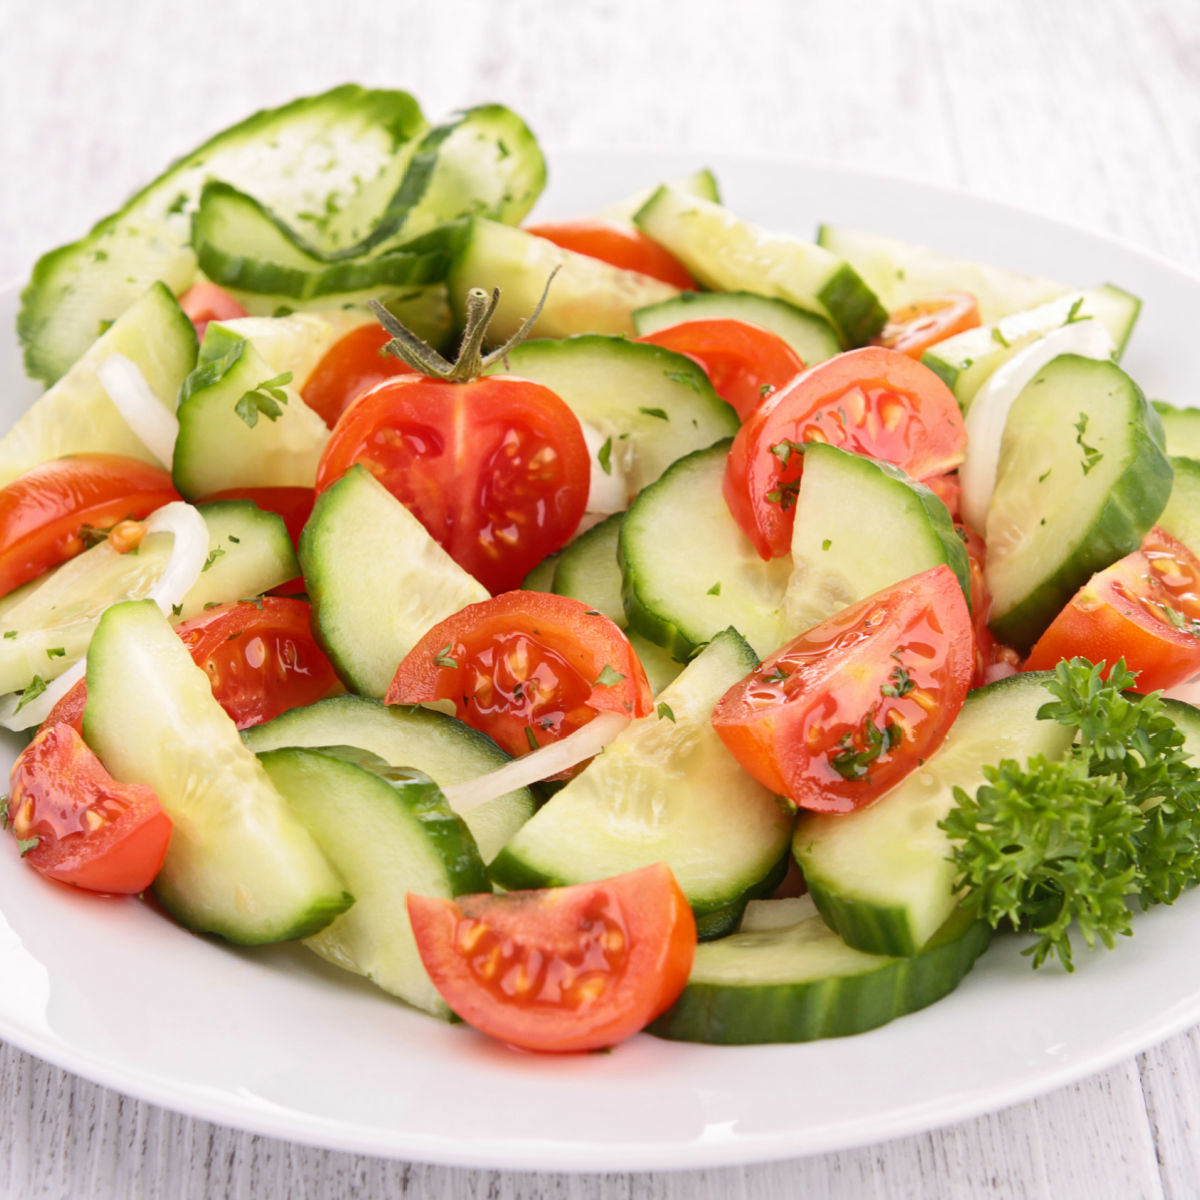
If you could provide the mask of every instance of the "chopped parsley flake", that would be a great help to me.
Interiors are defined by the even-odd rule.
[[[459,665],[457,660],[451,656],[452,644],[448,642],[444,647],[440,649],[434,657],[434,661],[435,665],[445,668],[456,669]]]
[[[664,409],[656,407],[639,407],[639,412],[651,417],[667,421],[671,420],[668,414]]]
[[[47,683],[39,676],[35,675],[23,692],[14,712],[18,712],[26,705],[46,691]]]
[[[226,554],[226,550],[221,547],[215,547],[209,554],[206,559],[202,568],[202,572],[209,570],[218,559]]]
[[[1088,418],[1086,413],[1080,412],[1078,422],[1073,426],[1077,431],[1076,441],[1085,455],[1080,465],[1085,476],[1102,460],[1103,454],[1094,447],[1087,444],[1084,440],[1084,434],[1087,428]]]
[[[665,718],[674,723],[676,719],[674,714],[669,705],[664,702],[660,702],[657,706],[657,715],[660,720]]]
[[[290,370],[260,383],[256,387],[245,392],[235,404],[235,412],[251,429],[257,425],[260,415],[273,422],[282,414],[282,405],[286,405],[288,398],[283,388],[292,381],[293,376]]]
[[[64,647],[54,647],[45,649],[47,657],[51,659],[65,657],[66,652]]]
[[[599,687],[611,687],[617,685],[625,679],[624,675],[616,671],[608,664],[606,664],[597,678],[595,685]]]
[[[721,584],[719,580],[709,588],[707,592],[708,595],[719,596],[721,593]]]
[[[611,469],[612,439],[610,436],[600,448],[597,455],[598,462],[605,474],[611,475]]]
[[[24,857],[33,850],[40,844],[40,837],[35,836],[28,838],[18,838],[16,844],[21,856]]]

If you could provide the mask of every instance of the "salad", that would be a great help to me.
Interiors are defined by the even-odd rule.
[[[49,388],[0,443],[0,666],[7,726],[38,731],[15,765],[6,814],[20,854],[51,879],[101,892],[153,894],[183,925],[248,945],[293,939],[413,1005],[537,1050],[604,1048],[645,1027],[665,1037],[718,1042],[791,1041],[859,1032],[932,1002],[955,987],[1001,923],[1034,931],[1033,957],[1071,963],[1071,932],[1108,944],[1130,928],[1130,903],[1170,902],[1199,877],[1200,717],[1188,703],[1127,692],[1182,687],[1200,671],[1194,429],[1189,414],[1153,408],[1117,362],[1137,320],[1138,300],[1110,284],[1077,290],[828,225],[812,243],[756,226],[724,207],[710,172],[670,181],[579,221],[521,228],[546,178],[540,149],[517,115],[491,104],[432,127],[405,94],[343,88],[247,119],[186,156],[83,239],[42,258],[22,299],[27,368]]]

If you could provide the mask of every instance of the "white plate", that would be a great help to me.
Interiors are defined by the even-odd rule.
[[[95,900],[45,882],[0,846],[0,1036],[46,1060],[108,1086],[195,1116],[279,1137],[355,1151],[464,1166],[617,1170],[729,1164],[827,1151],[910,1133],[996,1109],[1096,1071],[1200,1020],[1200,894],[1136,920],[1137,935],[1114,953],[1083,954],[1075,976],[1045,969],[1035,977],[1013,942],[995,945],[955,994],[933,1007],[856,1038],[796,1046],[731,1048],[685,1045],[640,1036],[609,1054],[556,1058],[515,1053],[470,1031],[430,1020],[290,946],[244,952],[189,935],[138,902]],[[711,160],[733,209],[774,227],[809,234],[820,219],[926,241],[940,248],[1084,285],[1111,279],[1145,298],[1145,309],[1125,364],[1151,395],[1186,401],[1195,382],[1187,352],[1200,302],[1200,283],[1135,250],[988,202],[915,184],[783,161],[714,156]],[[582,213],[633,189],[693,169],[696,155],[577,151],[552,157],[553,186],[542,211],[551,215]],[[34,390],[23,383],[11,332],[16,291],[0,294],[0,369],[7,424]]]

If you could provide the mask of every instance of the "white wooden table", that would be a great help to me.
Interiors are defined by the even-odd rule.
[[[961,187],[1123,238],[1200,273],[1200,1],[1177,0],[912,0],[907,5],[829,0],[744,0],[738,8],[708,0],[578,0],[573,6],[536,0],[312,3],[308,0],[98,6],[78,0],[5,0],[0,18],[0,283],[22,278],[41,250],[77,236],[172,156],[249,110],[348,80],[409,89],[435,115],[487,98],[505,101],[524,115],[547,146],[671,145],[782,152]],[[232,1197],[275,1200],[348,1195],[489,1197],[900,1196],[1194,1197],[1200,1194],[1200,1029],[1194,1029],[1096,1077],[991,1116],[878,1146],[777,1164],[677,1174],[563,1176],[432,1168],[296,1146],[189,1119],[119,1095],[0,1045],[0,1197]]]

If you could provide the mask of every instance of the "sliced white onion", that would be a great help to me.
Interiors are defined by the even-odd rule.
[[[47,685],[37,697],[21,706],[21,694],[10,694],[0,697],[0,725],[14,731],[24,730],[42,723],[58,701],[70,691],[86,673],[86,656],[79,659]]]
[[[628,485],[620,454],[617,453],[616,440],[606,435],[586,422],[580,421],[581,427],[591,460],[589,491],[586,509],[589,514],[597,513],[606,515],[623,510],[628,506]],[[606,457],[608,468],[607,472],[599,459],[600,453],[607,442],[610,448]]]
[[[144,523],[146,534],[169,532],[174,536],[169,558],[160,576],[148,593],[148,598],[153,599],[167,617],[195,584],[204,568],[209,552],[209,530],[204,519],[196,508],[182,501],[176,501],[161,507],[148,517]]]
[[[497,770],[471,780],[444,788],[446,799],[454,811],[461,814],[504,794],[551,777],[593,757],[612,741],[630,722],[631,718],[623,713],[601,712],[584,726],[563,738],[513,760]]]
[[[1099,321],[1089,318],[1059,327],[1015,354],[998,368],[979,389],[972,401],[965,419],[967,438],[966,457],[959,473],[962,490],[962,509],[966,524],[981,533],[985,531],[987,511],[995,488],[1002,437],[1009,412],[1016,398],[1033,377],[1054,358],[1069,353],[1100,359],[1112,357],[1113,345],[1106,327]]]
[[[161,464],[169,469],[172,465],[174,445],[178,434],[179,424],[175,414],[166,407],[151,388],[137,366],[125,356],[114,352],[97,368],[97,377],[115,406],[136,435]]]

